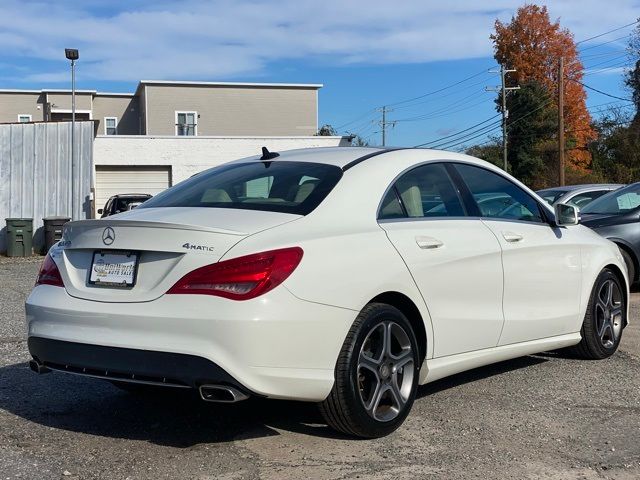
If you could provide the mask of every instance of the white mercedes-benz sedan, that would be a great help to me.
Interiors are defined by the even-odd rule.
[[[351,148],[312,149],[277,153],[263,149],[263,155],[231,162],[198,174],[154,197],[134,210],[100,220],[74,221],[65,226],[63,238],[46,256],[25,309],[32,369],[41,374],[52,370],[106,379],[124,388],[162,386],[197,390],[204,401],[235,402],[251,396],[318,402],[328,425],[353,436],[378,437],[394,431],[409,414],[418,386],[472,368],[528,354],[570,347],[577,357],[602,359],[615,353],[628,317],[628,281],[625,265],[617,246],[578,223],[576,207],[558,204],[554,211],[539,196],[495,166],[463,154],[416,149]]]

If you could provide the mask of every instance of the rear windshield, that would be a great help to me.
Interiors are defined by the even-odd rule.
[[[223,165],[198,174],[159,194],[142,204],[139,208],[174,207],[203,207],[257,210],[306,215],[316,208],[333,188],[342,176],[342,170],[338,167],[319,163],[280,161],[234,163]]]

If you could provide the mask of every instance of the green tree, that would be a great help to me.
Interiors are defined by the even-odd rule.
[[[536,188],[547,185],[551,174],[549,164],[554,162],[550,157],[549,140],[553,138],[557,128],[557,114],[550,100],[546,87],[535,81],[529,81],[521,85],[521,89],[510,93],[507,99],[507,108],[513,121],[508,124],[508,161],[512,175],[525,183]]]
[[[336,130],[332,125],[328,124],[323,124],[315,135],[316,136],[334,136],[338,135],[337,131]]]
[[[359,135],[355,134],[351,135],[351,146],[360,147],[365,147],[369,146],[369,142],[364,139]]]
[[[467,154],[481,159],[498,166],[503,166],[502,140],[496,137],[493,137],[486,143],[470,147],[464,152]]]
[[[631,122],[630,116],[619,108],[612,108],[594,124],[599,137],[589,146],[593,157],[593,171],[599,173],[602,178],[612,182],[631,183],[640,180],[640,136],[636,128],[626,126]]]
[[[628,71],[625,76],[625,84],[631,92],[632,100],[635,106],[636,111],[633,123],[634,130],[640,130],[640,22],[631,34],[627,49],[631,62],[632,60],[635,64],[634,68]]]

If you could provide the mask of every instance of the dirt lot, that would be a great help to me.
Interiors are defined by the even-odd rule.
[[[640,293],[633,293],[631,319],[635,323],[626,330],[620,350],[611,360],[597,362],[580,361],[552,354],[532,356],[469,372],[421,388],[413,410],[402,429],[387,438],[371,441],[348,440],[326,428],[313,405],[252,399],[234,406],[207,404],[184,394],[159,398],[141,397],[123,392],[105,382],[62,374],[36,375],[29,370],[23,323],[23,304],[32,284],[40,260],[11,260],[0,258],[0,479],[100,478],[119,479],[187,478],[192,479],[316,479],[360,478],[390,479],[415,478],[614,479],[640,479]]]

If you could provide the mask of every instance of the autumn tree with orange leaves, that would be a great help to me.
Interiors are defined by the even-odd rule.
[[[558,67],[560,57],[564,56],[565,104],[564,109],[567,165],[578,171],[588,173],[591,163],[591,156],[586,146],[597,136],[591,125],[591,119],[585,103],[586,94],[581,84],[583,69],[572,33],[567,29],[561,28],[559,21],[551,22],[547,9],[534,4],[526,4],[517,10],[516,15],[507,23],[495,20],[495,34],[491,35],[494,46],[494,58],[502,65],[517,71],[509,74],[509,79],[514,83],[523,84],[534,81],[546,87],[552,106],[557,109]],[[512,112],[511,121],[527,112]]]

